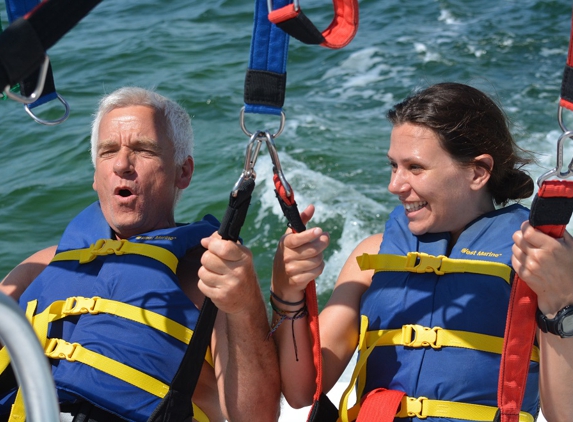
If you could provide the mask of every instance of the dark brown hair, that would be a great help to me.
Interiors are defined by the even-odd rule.
[[[389,111],[387,117],[394,126],[406,123],[420,125],[430,129],[436,133],[444,150],[462,165],[480,165],[487,168],[491,175],[487,186],[496,204],[505,205],[508,201],[527,198],[533,194],[534,182],[527,172],[521,168],[534,160],[519,154],[527,152],[517,146],[510,132],[507,118],[502,110],[492,99],[482,92],[467,85],[456,83],[441,83],[429,87],[410,96],[396,105]],[[495,164],[491,169],[481,162],[474,159],[481,154],[491,154]]]

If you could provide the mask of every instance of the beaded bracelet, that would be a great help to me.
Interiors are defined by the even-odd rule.
[[[289,306],[296,306],[301,305],[305,302],[306,296],[305,292],[303,297],[300,301],[294,302],[292,302],[286,301],[282,299],[271,290],[270,291],[270,297],[280,303]]]

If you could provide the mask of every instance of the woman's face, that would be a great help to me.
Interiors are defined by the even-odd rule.
[[[392,131],[388,156],[392,169],[391,179],[388,188],[391,193],[397,196],[402,203],[409,221],[409,228],[413,234],[418,235],[427,233],[450,232],[457,237],[468,223],[483,213],[483,206],[481,188],[476,183],[476,166],[463,167],[448,154],[441,146],[437,136],[433,131],[423,126],[406,123],[394,127]]]

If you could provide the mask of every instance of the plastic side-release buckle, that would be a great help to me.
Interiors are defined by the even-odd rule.
[[[446,273],[440,270],[444,256],[443,255],[435,256],[420,252],[409,252],[407,255],[407,259],[405,269],[408,271],[419,273],[433,272],[438,275],[442,275]]]
[[[78,315],[90,313],[91,314],[97,314],[100,312],[96,308],[98,301],[102,297],[95,297],[89,298],[79,296],[67,298],[63,307],[62,313],[66,315]]]
[[[45,354],[48,358],[55,359],[64,359],[71,362],[77,361],[75,355],[78,350],[78,346],[81,346],[77,343],[70,343],[62,339],[53,338],[49,339],[45,348]]]
[[[403,345],[409,347],[424,347],[429,346],[435,349],[440,349],[443,345],[438,343],[438,332],[443,329],[440,327],[435,327],[431,328],[415,324],[410,324],[402,326],[402,337]]]
[[[423,405],[424,401],[429,399],[426,397],[422,397],[416,398],[412,397],[404,396],[401,401],[400,408],[396,415],[396,416],[400,418],[413,417],[424,419],[428,417],[428,415],[424,413],[424,407]]]
[[[79,261],[80,264],[88,263],[94,260],[98,256],[108,255],[113,254],[120,255],[124,254],[122,248],[126,242],[125,238],[121,240],[105,239],[99,239],[96,243],[91,245],[90,248],[81,251]]]

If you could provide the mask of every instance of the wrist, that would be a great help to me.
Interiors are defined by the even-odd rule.
[[[555,316],[549,317],[545,315],[538,308],[536,316],[538,325],[541,331],[545,333],[550,333],[558,336],[562,338],[573,337],[573,305],[569,305],[560,310]]]
[[[270,291],[270,301],[282,308],[288,309],[295,308],[299,308],[305,304],[306,296],[305,291],[288,292],[276,291],[271,288]]]

